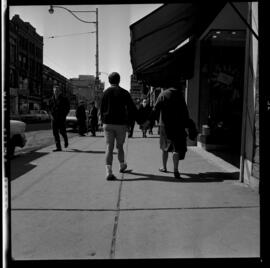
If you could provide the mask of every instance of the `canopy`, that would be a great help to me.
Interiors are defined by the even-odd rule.
[[[168,53],[173,50],[184,41],[188,38],[193,38],[200,35],[207,28],[224,6],[224,1],[211,2],[195,3],[188,3],[166,4],[164,5],[130,26],[131,41],[130,48],[131,62],[134,74],[141,79],[153,84],[160,84],[165,77],[172,72],[180,74],[180,70],[183,78],[192,76],[192,67],[189,72],[183,72],[185,69],[183,65],[187,65],[191,67],[190,60],[192,60],[194,53],[193,45],[189,43],[174,53]],[[186,54],[179,52],[184,49],[188,51],[190,58]],[[168,69],[162,72],[162,66]],[[181,57],[185,55],[185,60]]]

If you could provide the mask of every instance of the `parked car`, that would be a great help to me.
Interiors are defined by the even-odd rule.
[[[72,128],[74,131],[77,130],[78,124],[76,115],[76,111],[75,109],[71,109],[68,114],[66,118],[66,128]],[[86,110],[87,124],[88,130],[90,126],[89,120],[90,122],[90,118],[89,115],[90,115],[88,110]]]
[[[68,114],[66,118],[66,127],[68,128],[72,128],[74,130],[78,129],[77,128],[77,124],[76,111],[75,109],[71,109]]]
[[[10,129],[8,147],[8,151],[7,151],[9,156],[13,156],[15,151],[15,148],[16,146],[21,147],[21,148],[25,146],[27,140],[25,135],[26,123],[16,120],[10,120]]]
[[[45,122],[50,120],[50,115],[46,112],[48,111],[42,110],[33,110],[28,114],[22,114],[21,116],[21,120],[25,122]]]

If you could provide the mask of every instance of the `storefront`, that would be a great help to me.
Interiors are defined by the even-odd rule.
[[[224,148],[236,151],[236,156],[240,170],[240,181],[250,182],[251,173],[255,163],[254,156],[258,150],[258,141],[254,134],[257,130],[255,116],[255,98],[258,88],[252,88],[252,84],[256,79],[256,73],[250,72],[250,68],[254,69],[253,63],[256,70],[258,45],[255,47],[246,45],[253,34],[251,19],[251,12],[258,13],[258,3],[239,2],[235,3],[217,3],[211,2],[211,8],[203,4],[194,3],[168,4],[164,5],[147,16],[130,26],[131,34],[130,54],[134,74],[147,85],[154,87],[167,87],[189,81],[185,94],[191,117],[195,122],[201,134],[206,134],[211,137],[199,137],[197,145],[205,144],[204,149],[212,149],[208,145],[212,144],[214,148]],[[259,18],[255,16],[257,23],[252,14],[253,22],[256,29]],[[209,128],[207,133],[203,133],[203,128],[206,124]]]
[[[241,130],[243,102],[244,73],[245,51],[245,46],[246,34],[244,30],[219,30],[211,30],[201,42],[200,60],[201,64],[200,73],[199,96],[199,112],[198,125],[201,130],[206,124],[209,128],[209,135],[205,138],[203,135],[199,137],[198,143],[209,150],[226,150],[238,155],[236,157],[240,160],[241,138]],[[239,168],[239,160],[237,164]]]

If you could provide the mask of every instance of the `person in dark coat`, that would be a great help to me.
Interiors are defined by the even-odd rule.
[[[87,120],[86,114],[85,105],[83,101],[80,101],[80,102],[76,110],[76,116],[78,124],[78,131],[80,136],[85,136],[86,128],[86,118]]]
[[[128,130],[128,138],[132,138],[133,136],[134,129],[135,125],[135,120],[131,119],[128,125],[129,129]]]
[[[89,114],[90,120],[90,129],[92,136],[96,136],[96,132],[98,128],[98,110],[95,105],[95,102],[93,102],[91,103],[92,107],[90,111],[90,116]]]
[[[167,172],[167,167],[168,153],[172,152],[173,163],[174,169],[174,178],[181,178],[180,174],[178,170],[179,160],[184,160],[187,149],[187,144],[186,140],[188,135],[185,128],[192,128],[191,124],[193,121],[189,117],[187,106],[181,90],[175,87],[170,87],[160,93],[155,104],[149,120],[145,123],[143,127],[146,128],[150,123],[151,119],[155,118],[155,116],[159,115],[160,121],[159,123],[160,127],[160,147],[162,151],[162,162],[163,166],[159,170],[162,172]],[[196,138],[194,131],[189,135],[192,139]],[[193,131],[195,127],[193,124]]]
[[[148,137],[146,135],[147,129],[143,128],[143,124],[147,121],[151,112],[151,108],[148,103],[147,99],[143,99],[141,105],[139,107],[139,116],[142,123],[140,126],[140,128],[142,131],[142,137],[144,138]],[[149,123],[148,128],[150,127],[152,120],[151,118],[150,121],[150,125]]]
[[[70,104],[68,98],[64,96],[60,87],[56,85],[53,88],[53,95],[49,103],[49,110],[51,117],[52,121],[52,128],[56,146],[56,149],[52,151],[62,151],[60,137],[59,133],[61,134],[64,140],[64,145],[66,149],[68,146],[68,139],[66,131],[66,117],[70,109]]]

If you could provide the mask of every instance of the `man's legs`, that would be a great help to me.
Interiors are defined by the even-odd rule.
[[[52,120],[52,128],[55,141],[56,147],[56,149],[61,150],[61,146],[59,132],[59,126],[57,121],[56,120]]]
[[[105,165],[106,163],[106,175],[108,176],[112,176],[112,169],[113,157],[113,153],[115,137],[115,132],[110,125],[104,124],[104,133],[106,144]]]
[[[123,125],[117,125],[115,126],[116,132],[116,146],[118,150],[118,158],[120,165],[120,172],[123,172],[127,167],[127,165],[125,161],[125,157],[124,148],[123,148],[126,136],[127,128],[127,126]]]
[[[62,122],[62,119],[59,123],[59,126],[60,132],[64,140],[64,143],[65,147],[68,147],[68,139],[66,130],[65,121],[64,119]]]

